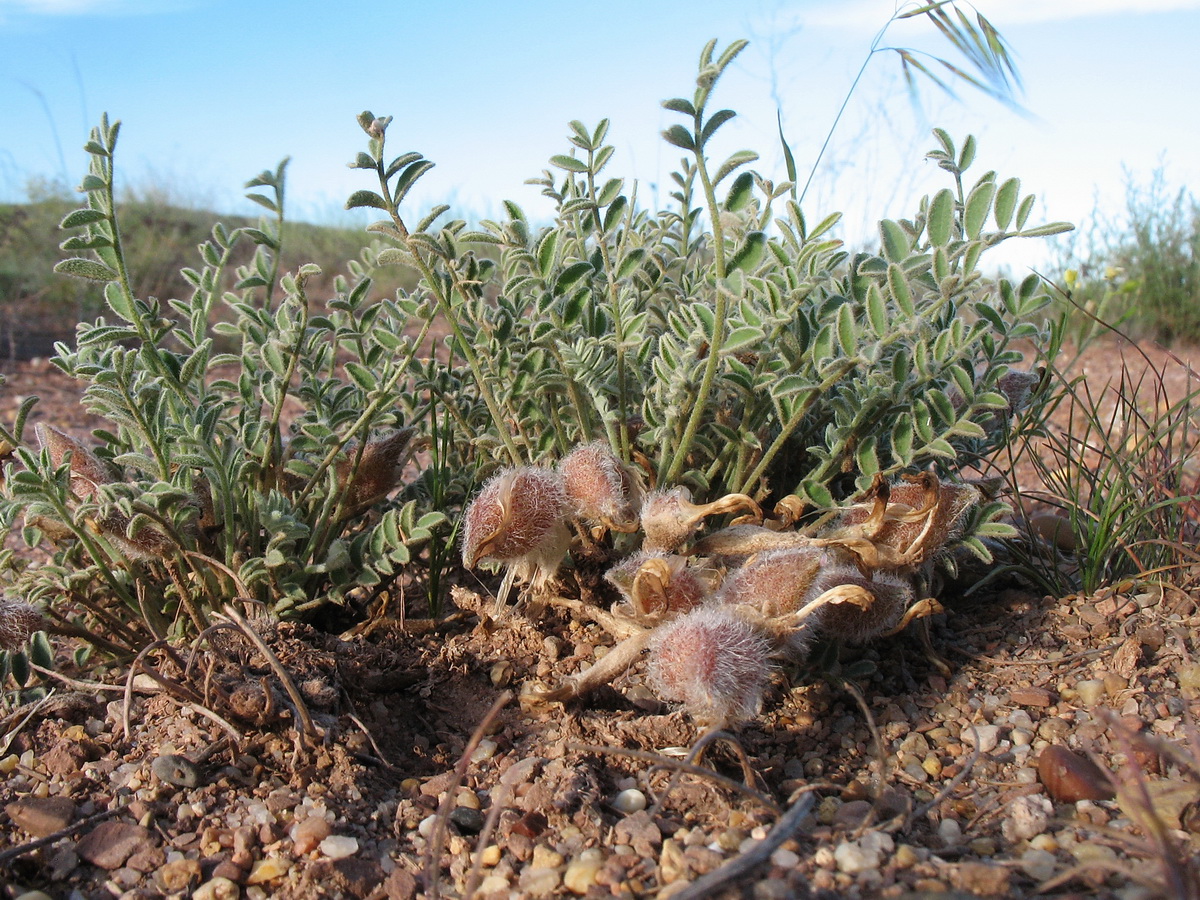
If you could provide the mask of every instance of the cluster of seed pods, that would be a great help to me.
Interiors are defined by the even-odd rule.
[[[794,516],[766,519],[752,497],[734,493],[708,504],[694,504],[686,487],[643,491],[638,480],[602,442],[577,447],[555,467],[519,467],[502,470],[483,486],[466,510],[462,554],[467,567],[489,558],[507,567],[506,586],[518,579],[552,603],[572,609],[605,626],[620,642],[594,666],[539,695],[546,701],[578,697],[619,675],[648,651],[647,680],[663,700],[682,704],[698,723],[714,728],[752,718],[760,711],[775,658],[802,655],[817,632],[856,643],[899,630],[914,618],[940,609],[935,600],[917,597],[914,576],[957,536],[968,510],[980,500],[979,489],[923,474],[892,484],[880,479],[861,501],[833,511],[803,529],[792,528]],[[605,529],[642,534],[642,547],[613,566],[604,576],[623,598],[609,613],[547,591],[571,547],[571,522],[581,534]],[[736,516],[726,527],[697,537],[709,516]]]

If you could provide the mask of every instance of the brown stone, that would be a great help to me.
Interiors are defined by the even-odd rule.
[[[1011,870],[1002,866],[976,862],[964,862],[950,868],[950,880],[954,887],[975,896],[1011,896],[1010,887]]]
[[[383,881],[383,886],[387,900],[413,900],[416,894],[417,886],[415,877],[407,871],[402,869],[396,869]]]
[[[98,759],[102,754],[102,749],[99,744],[90,738],[76,739],[62,738],[48,751],[41,758],[42,765],[50,774],[63,778],[78,777],[84,764]]]
[[[80,857],[87,862],[107,870],[119,868],[137,851],[148,848],[154,839],[154,834],[144,827],[122,822],[107,821],[99,824],[84,836],[78,843],[76,849]]]
[[[1110,776],[1089,759],[1079,755],[1061,745],[1052,745],[1045,748],[1038,757],[1038,776],[1051,797],[1058,802],[1076,802],[1080,800],[1107,800],[1115,796]]]
[[[171,893],[182,892],[188,890],[198,884],[202,876],[201,866],[197,860],[191,859],[178,859],[163,866],[157,873],[157,880],[162,889]]]
[[[1010,694],[1010,702],[1015,705],[1037,707],[1041,708],[1048,707],[1055,702],[1055,698],[1051,691],[1041,687],[1019,687],[1013,689]]]
[[[126,861],[125,866],[143,874],[156,871],[166,863],[166,857],[164,851],[156,846],[149,846],[136,850]]]
[[[70,824],[76,809],[76,804],[67,797],[50,797],[44,798],[26,797],[5,805],[5,811],[13,822],[35,838],[42,838],[62,830]]]

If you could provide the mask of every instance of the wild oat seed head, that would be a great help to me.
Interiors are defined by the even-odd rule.
[[[707,604],[660,627],[651,639],[648,676],[651,686],[664,700],[682,703],[690,714],[701,723],[722,724],[750,719],[760,711],[770,672],[768,640],[762,633],[727,607]]]
[[[898,624],[913,600],[914,594],[911,584],[905,579],[878,571],[870,579],[851,565],[845,564],[825,568],[814,581],[811,588],[811,598],[815,599],[826,591],[842,585],[855,585],[863,588],[873,595],[875,601],[866,609],[850,603],[826,604],[816,613],[819,630],[851,643],[860,643],[887,632]]]
[[[489,558],[504,562],[514,561],[538,551],[541,545],[560,529],[567,506],[567,500],[560,476],[555,470],[527,466],[504,469],[487,482],[468,506],[465,514],[462,543],[462,557],[465,567],[472,568],[480,559]]]
[[[572,506],[573,513],[583,519],[595,522],[609,522],[621,527],[635,528],[638,516],[638,491],[633,479],[626,468],[605,441],[595,441],[577,447],[559,463],[558,470],[562,477],[565,492]]]

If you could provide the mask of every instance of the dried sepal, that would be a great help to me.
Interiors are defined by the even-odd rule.
[[[33,633],[43,629],[47,623],[39,611],[31,605],[23,602],[8,600],[0,600],[0,650],[17,651],[24,647]]]
[[[517,576],[540,586],[553,575],[567,552],[570,537],[564,523],[567,501],[559,473],[549,469],[527,466],[503,470],[487,482],[467,507],[464,518],[462,545],[462,559],[465,567],[472,568],[481,560],[490,559],[504,563],[515,569]]]
[[[758,714],[769,680],[771,643],[764,633],[727,606],[705,605],[662,626],[651,637],[648,679],[653,689],[665,700],[681,703],[700,724],[717,727],[746,720]]]
[[[577,447],[560,462],[558,468],[571,509],[572,514],[583,520],[602,524],[613,531],[632,532],[638,528],[641,489],[631,472],[603,441],[595,441]]]
[[[717,573],[711,570],[688,566],[686,557],[657,551],[639,551],[606,572],[605,579],[622,594],[633,617],[641,620],[654,621],[695,608],[711,593],[717,579]]]
[[[959,537],[968,511],[980,501],[981,493],[976,486],[942,481],[929,472],[907,477],[900,483],[891,485],[879,480],[863,502],[843,509],[821,533],[818,543],[847,550],[857,556],[864,570],[903,570],[915,568],[936,556],[947,544]]]

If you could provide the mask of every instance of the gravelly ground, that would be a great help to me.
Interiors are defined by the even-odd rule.
[[[367,636],[337,637],[303,626],[254,623],[313,713],[309,736],[297,727],[283,686],[262,653],[233,637],[186,674],[160,658],[160,674],[233,697],[221,708],[240,712],[220,724],[192,704],[139,681],[126,710],[123,671],[90,672],[87,685],[62,683],[45,706],[0,719],[0,877],[5,898],[39,890],[52,897],[391,897],[686,896],[691,883],[775,839],[774,824],[810,789],[814,805],[761,863],[723,888],[730,897],[1182,896],[1141,831],[1143,785],[1173,847],[1195,854],[1200,780],[1171,753],[1189,753],[1188,718],[1197,708],[1196,599],[1188,591],[1137,584],[1095,596],[1044,597],[1014,585],[994,595],[945,595],[946,614],[932,619],[932,645],[951,667],[941,673],[910,633],[842,653],[842,666],[870,659],[875,673],[857,682],[862,702],[828,673],[802,667],[778,670],[762,716],[736,735],[754,777],[753,792],[736,789],[744,774],[732,745],[717,741],[702,761],[717,776],[673,775],[673,761],[696,737],[688,718],[653,699],[637,667],[586,702],[546,706],[521,701],[522,685],[553,680],[590,666],[614,642],[598,627],[553,610],[494,618],[491,601],[465,588],[455,590],[452,614],[440,624],[382,625]],[[10,372],[0,411],[6,417],[16,395],[37,389],[58,425],[73,389],[43,370]],[[1075,770],[1088,753],[1124,785],[1121,799],[1078,799],[1104,780]],[[1119,357],[1109,345],[1086,357],[1089,378],[1101,378]],[[512,691],[467,757],[472,735],[508,689]],[[39,836],[67,831],[44,847],[16,853]],[[1172,390],[1182,390],[1182,369],[1168,363]]]

